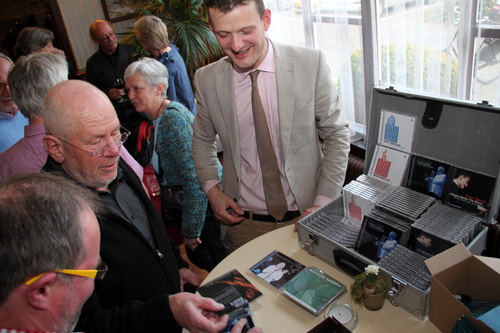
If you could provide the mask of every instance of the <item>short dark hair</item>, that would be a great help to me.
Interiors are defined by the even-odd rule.
[[[255,3],[258,12],[261,18],[263,17],[265,10],[265,5],[263,0],[205,0],[205,4],[207,8],[212,8],[220,11],[226,13],[230,11],[240,5],[248,5],[253,2]]]
[[[14,53],[16,58],[21,56],[30,54],[30,51],[33,50],[38,52],[50,42],[54,42],[54,35],[52,31],[45,29],[34,27],[27,27],[23,29],[18,35],[16,43],[14,47]]]
[[[4,303],[14,289],[29,278],[54,269],[69,269],[78,267],[85,259],[87,255],[84,250],[82,229],[80,220],[82,211],[89,208],[98,213],[100,209],[96,194],[56,174],[42,173],[27,173],[14,176],[0,186],[0,305]]]

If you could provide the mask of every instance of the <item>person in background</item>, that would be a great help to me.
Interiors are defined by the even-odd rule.
[[[50,153],[43,171],[58,172],[95,191],[105,211],[100,223],[101,237],[101,257],[109,268],[108,276],[101,281],[96,281],[94,293],[84,305],[77,329],[88,333],[97,332],[155,332],[166,330],[180,332],[182,326],[191,331],[219,332],[226,325],[227,316],[220,317],[215,313],[225,307],[211,299],[188,293],[181,292],[185,284],[198,285],[198,277],[187,268],[188,264],[180,257],[179,250],[168,237],[160,214],[147,195],[139,179],[127,164],[119,158],[119,150],[128,133],[121,131],[119,120],[108,97],[95,86],[80,80],[68,80],[57,85],[48,92],[43,105],[44,128],[47,134],[44,138],[44,147]]]
[[[136,133],[136,129],[145,118],[138,114],[128,99],[124,91],[123,80],[123,74],[127,66],[136,59],[135,55],[136,51],[134,46],[118,43],[117,37],[112,25],[108,21],[96,20],[91,25],[89,29],[89,34],[92,41],[98,45],[98,50],[87,60],[86,67],[86,81],[94,85],[106,94],[111,101],[115,109],[121,124],[126,128],[131,131],[132,135],[125,146],[133,156],[135,155]]]
[[[94,279],[103,279],[106,269],[99,256],[100,232],[95,214],[99,212],[97,197],[92,192],[56,175],[35,173],[29,173],[15,176],[0,186],[0,261],[2,265],[0,272],[0,333],[37,332],[72,332],[77,322],[82,306],[94,289]]]
[[[167,28],[164,22],[159,18],[155,16],[143,16],[137,20],[134,24],[136,31],[136,36],[143,48],[151,54],[151,56],[166,66],[168,71],[168,84],[167,95],[170,100],[179,102],[186,106],[196,116],[196,107],[193,92],[190,81],[184,61],[179,52],[178,48],[169,40]]]
[[[22,114],[29,119],[29,124],[24,129],[24,137],[7,150],[0,154],[0,182],[15,174],[41,170],[46,161],[48,155],[43,145],[42,140],[45,134],[43,126],[42,107],[43,100],[48,90],[57,84],[68,79],[68,67],[64,56],[43,52],[27,56],[22,56],[16,61],[15,65],[8,75],[8,80],[12,97],[16,103],[22,110]]]
[[[21,56],[25,56],[42,52],[47,52],[59,55],[65,56],[64,51],[55,47],[53,44],[54,40],[54,35],[51,30],[35,27],[25,27],[18,35],[14,49],[16,60]],[[75,64],[70,58],[66,57],[65,58],[68,64],[68,75],[69,79],[77,79]]]
[[[29,119],[29,124],[24,128],[25,136],[7,150],[0,154],[0,182],[15,174],[41,170],[47,159],[48,154],[43,145],[43,139],[45,132],[43,127],[42,106],[46,93],[56,84],[68,79],[68,68],[66,60],[63,56],[46,52],[42,52],[27,56],[22,56],[17,60],[16,64],[10,72],[8,78],[9,85],[13,100],[23,109],[22,113]],[[133,169],[141,180],[143,176],[143,169],[133,158],[123,146],[119,153]]]
[[[234,250],[252,239],[277,228],[292,224],[339,195],[344,181],[349,149],[349,130],[340,107],[340,99],[332,82],[325,54],[319,50],[279,44],[265,37],[271,22],[271,11],[266,9],[262,0],[206,0],[210,26],[227,57],[197,70],[194,79],[198,112],[194,122],[193,155],[198,177],[216,216],[221,222],[228,225],[226,235],[230,249]],[[224,155],[223,182],[219,181],[215,162],[217,158],[214,144],[217,133],[222,143]],[[324,144],[322,150],[320,139]]]
[[[193,264],[210,272],[227,254],[227,249],[222,242],[220,236],[220,225],[213,215],[211,209],[207,209],[208,201],[197,180],[192,154],[192,125],[194,117],[183,104],[170,100],[168,94],[168,80],[169,74],[165,66],[156,60],[150,58],[146,58],[130,64],[124,74],[126,85],[130,100],[138,112],[144,113],[152,118],[155,129],[153,160],[153,165],[160,184],[181,185],[183,190],[182,227],[183,242],[186,247],[186,253]],[[219,162],[217,165],[219,177],[222,177],[222,168]]]
[[[36,27],[27,27],[22,29],[18,35],[16,43],[14,47],[14,51],[16,59],[22,56],[28,56],[26,55],[42,52],[47,52],[55,54],[65,56],[64,51],[58,49],[53,46],[54,36],[53,32],[49,30]]]
[[[9,71],[13,65],[12,60],[4,54],[0,52],[0,153],[4,152],[7,149],[14,145],[17,141],[23,137],[24,126],[28,125],[28,119],[21,114],[18,108],[11,96],[9,85],[7,79]]]

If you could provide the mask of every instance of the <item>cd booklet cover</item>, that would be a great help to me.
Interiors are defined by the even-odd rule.
[[[282,287],[296,275],[305,268],[305,266],[280,252],[275,250],[249,269],[250,271],[258,277],[266,282],[276,289],[280,289]]]
[[[344,285],[315,267],[307,267],[291,258],[276,250],[275,250],[249,269],[250,271],[263,281],[274,288],[279,290],[283,295],[302,307],[316,316],[320,314],[329,304],[344,295],[347,289]]]
[[[224,313],[229,313],[233,310],[243,308],[251,301],[262,295],[262,293],[236,269],[235,269],[201,286],[197,290],[201,296],[213,298],[216,301],[225,305]]]

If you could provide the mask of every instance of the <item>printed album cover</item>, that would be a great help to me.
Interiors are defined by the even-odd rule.
[[[284,286],[282,291],[284,296],[290,299],[315,315],[320,314],[330,303],[344,295],[346,291],[346,286],[334,279],[315,267],[306,267],[300,274],[296,276]]]
[[[411,161],[407,187],[415,191],[432,196],[438,199],[443,199],[444,191],[446,185],[448,181],[451,167],[449,164],[420,156],[414,155]]]
[[[262,293],[236,269],[235,269],[199,287],[197,290],[201,296],[212,298],[216,301],[225,305],[224,313],[228,313],[234,310],[244,307],[251,301],[262,295]]]
[[[316,268],[312,267],[307,267],[291,258],[276,250],[275,250],[260,261],[255,265],[250,268],[250,271],[262,280],[278,290],[283,295],[313,314],[317,316],[325,309],[328,304],[340,297],[346,292],[346,286]]]
[[[465,210],[475,214],[485,216],[490,208],[491,198],[495,183],[495,178],[474,172],[459,168],[455,168],[452,172],[453,177],[450,177],[449,185],[446,190],[447,194],[444,201],[451,206]]]
[[[375,148],[374,154],[370,166],[368,176],[398,186],[402,185],[407,167],[409,158],[409,154],[383,146],[377,145]]]
[[[411,153],[413,148],[414,135],[415,131],[416,118],[410,116],[384,110],[382,110],[380,120],[379,139],[378,143],[407,153]]]
[[[291,258],[276,250],[275,250],[249,269],[250,271],[262,280],[266,282],[276,289],[280,289],[289,281],[301,271],[305,268],[305,266]]]
[[[408,242],[409,236],[411,230],[410,225],[404,226],[389,219],[381,219],[371,214],[367,214],[364,218],[363,225],[359,237],[357,247],[358,252],[368,258],[376,262],[377,262],[393,250],[398,244],[406,247]]]

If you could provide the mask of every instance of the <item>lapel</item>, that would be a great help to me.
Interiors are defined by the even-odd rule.
[[[238,128],[236,106],[234,93],[233,74],[232,64],[228,56],[221,65],[221,71],[217,74],[215,78],[217,99],[219,103],[219,107],[225,126],[229,148],[237,176],[240,177],[240,149],[239,132]]]
[[[292,127],[295,108],[295,85],[299,82],[295,82],[298,80],[295,76],[295,71],[296,63],[295,59],[290,59],[290,57],[287,53],[285,48],[276,43],[272,43],[275,51],[276,71],[278,102],[278,107],[280,126],[280,137],[281,141],[282,157],[285,164],[288,153],[292,131]]]

